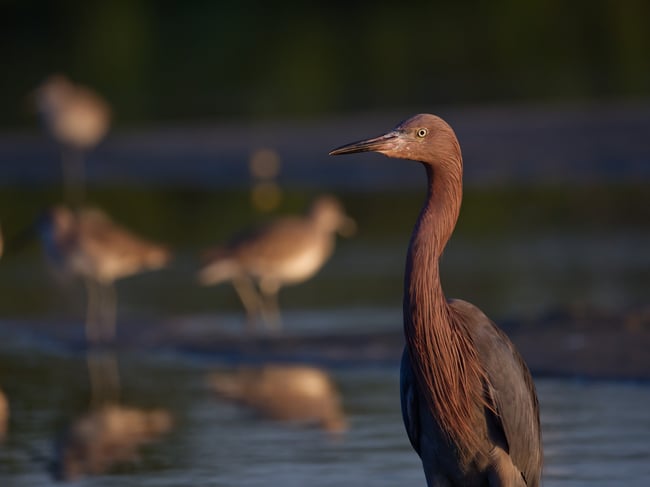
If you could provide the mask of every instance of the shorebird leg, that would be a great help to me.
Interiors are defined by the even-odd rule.
[[[85,281],[87,292],[86,336],[88,343],[95,345],[102,343],[109,343],[114,341],[116,329],[116,295],[115,288],[113,283],[105,283],[99,282],[93,279],[87,278]]]
[[[99,283],[100,296],[101,326],[101,338],[103,342],[110,343],[115,341],[116,332],[117,297],[114,283]]]
[[[101,338],[101,316],[100,309],[101,305],[100,294],[100,284],[94,280],[87,277],[84,281],[86,286],[87,294],[87,304],[85,329],[87,342],[90,344],[97,344]]]
[[[269,330],[275,332],[279,332],[282,328],[282,322],[279,309],[278,296],[280,285],[274,280],[262,280],[260,283],[260,289],[263,299],[262,316]]]
[[[258,315],[262,308],[262,302],[258,292],[257,292],[253,283],[249,277],[245,275],[240,275],[232,279],[232,284],[240,299],[246,311],[247,321],[246,330],[251,333],[255,327]]]

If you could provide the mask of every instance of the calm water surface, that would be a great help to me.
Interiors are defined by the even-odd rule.
[[[398,365],[377,367],[341,367],[329,371],[341,390],[351,430],[338,438],[320,431],[260,419],[247,411],[216,399],[206,386],[206,375],[220,365],[186,356],[140,356],[131,352],[119,355],[123,383],[122,404],[132,406],[167,409],[174,417],[175,429],[159,441],[144,448],[138,461],[108,474],[76,481],[74,485],[169,486],[196,485],[223,486],[337,486],[344,485],[375,486],[425,485],[418,458],[409,445],[401,421],[398,394]],[[644,486],[650,476],[650,387],[644,384],[536,379],[542,411],[546,464],[544,486]],[[48,486],[56,483],[48,472],[56,438],[65,423],[85,411],[89,402],[84,358],[77,353],[47,350],[28,351],[15,349],[2,351],[2,385],[13,406],[8,438],[0,451],[0,486]]]

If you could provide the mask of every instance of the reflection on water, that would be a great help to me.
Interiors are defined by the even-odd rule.
[[[554,479],[553,484],[573,486],[584,485],[644,485],[650,473],[650,415],[647,407],[650,402],[650,388],[644,385],[605,383],[593,383],[541,381],[538,386],[540,397],[544,433],[547,480]]]
[[[87,357],[88,375],[90,391],[90,405],[96,407],[100,407],[109,403],[116,403],[120,397],[120,384],[119,365],[115,353],[109,350],[95,349],[89,349],[86,353]]]
[[[117,356],[112,350],[90,349],[86,352],[87,358],[90,402],[89,409],[75,416],[55,440],[54,456],[50,463],[50,472],[56,480],[76,480],[88,475],[99,475],[107,473],[127,463],[134,463],[138,460],[142,446],[156,441],[171,430],[173,421],[170,412],[160,408],[148,410],[120,404],[120,382]]]
[[[55,457],[52,463],[52,472],[55,478],[61,480],[76,480],[86,475],[101,475],[126,462],[136,462],[139,456],[140,447],[156,440],[171,429],[172,423],[171,415],[166,410],[156,409],[150,411],[110,404],[89,411],[75,420],[57,443]]]
[[[398,364],[386,367],[341,367],[329,372],[340,389],[350,431],[334,438],[317,429],[306,429],[255,416],[231,404],[216,399],[207,379],[220,365],[181,357],[142,358],[133,353],[119,356],[122,376],[123,414],[129,416],[132,407],[147,412],[165,409],[174,419],[175,429],[161,441],[142,447],[137,461],[123,464],[107,478],[94,478],[92,484],[133,486],[166,485],[264,486],[271,485],[297,486],[370,485],[377,486],[424,485],[424,478],[418,458],[409,446],[401,421],[398,391]],[[644,384],[570,381],[537,379],[545,445],[545,486],[643,485],[650,474],[650,415],[646,412],[650,399],[650,387]],[[10,432],[0,452],[0,485],[50,485],[54,483],[47,469],[54,457],[53,441],[69,418],[93,418],[85,413],[91,391],[85,379],[83,357],[73,354],[33,352],[29,355],[3,350],[0,381],[12,405]]]
[[[243,367],[235,371],[221,371],[212,373],[209,378],[210,385],[218,396],[251,408],[266,417],[297,424],[316,425],[331,433],[341,433],[348,428],[341,406],[340,395],[334,383],[326,372],[318,368],[301,365],[279,365],[269,364],[262,367]]]

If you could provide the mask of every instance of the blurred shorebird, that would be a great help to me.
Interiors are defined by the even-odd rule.
[[[96,93],[84,86],[74,84],[63,75],[51,75],[35,91],[35,103],[45,129],[61,147],[64,193],[67,201],[72,204],[80,204],[84,201],[85,186],[84,153],[95,147],[105,136],[109,130],[111,115],[109,105]]]
[[[280,218],[235,237],[223,247],[206,252],[206,263],[199,273],[199,281],[204,285],[212,285],[227,281],[232,283],[247,312],[249,326],[259,313],[268,326],[277,329],[281,326],[277,298],[278,292],[282,286],[304,282],[316,274],[333,253],[335,245],[335,232],[345,236],[353,235],[357,225],[345,212],[339,201],[331,196],[322,196],[315,201],[306,215]]]
[[[82,208],[74,211],[65,206],[54,206],[39,221],[38,230],[46,253],[56,268],[67,274],[83,278],[87,287],[88,297],[86,326],[87,338],[92,343],[113,340],[115,332],[116,299],[114,285],[115,281],[144,271],[159,269],[167,265],[171,257],[169,250],[162,245],[140,238],[114,222],[102,210],[91,208]]]
[[[292,365],[268,365],[258,368],[243,367],[233,372],[216,372],[210,375],[209,382],[212,389],[218,396],[250,408],[265,417],[275,420],[307,425],[316,425],[329,432],[341,433],[347,430],[347,422],[341,404],[341,397],[334,383],[328,374],[321,370],[310,366]]]

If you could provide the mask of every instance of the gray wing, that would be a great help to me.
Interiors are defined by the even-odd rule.
[[[449,304],[467,318],[463,321],[467,325],[488,377],[489,383],[486,388],[486,392],[490,397],[498,415],[490,415],[489,421],[493,438],[509,455],[514,465],[521,471],[529,486],[538,485],[542,462],[542,452],[538,402],[532,377],[522,358],[506,335],[476,307],[464,301],[454,300]]]
[[[418,398],[416,382],[411,366],[409,355],[405,346],[402,356],[400,375],[400,392],[402,417],[407,434],[411,444],[415,451],[420,455],[420,440],[419,435],[420,431]]]
[[[494,401],[508,445],[508,452],[515,466],[519,468],[529,486],[537,485],[541,475],[542,457],[541,430],[539,416],[539,406],[532,377],[527,366],[504,332],[497,327],[494,323],[490,322],[498,347],[493,352],[486,368],[491,385]]]

